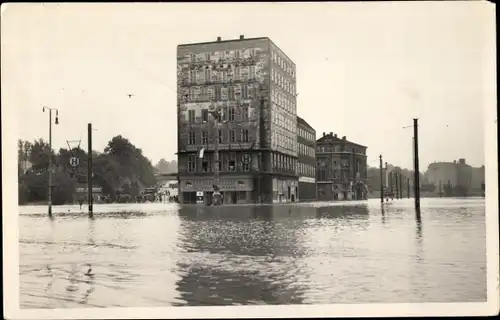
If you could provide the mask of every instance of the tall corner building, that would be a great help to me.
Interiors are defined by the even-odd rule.
[[[210,203],[216,179],[215,170],[218,164],[218,187],[222,193],[224,203],[265,203],[298,201],[297,144],[296,66],[292,60],[267,37],[245,39],[242,35],[239,39],[223,40],[218,36],[217,41],[178,45],[177,50],[177,87],[179,198],[180,203],[195,203],[201,197],[206,204]],[[220,121],[214,122],[211,110],[220,110],[222,114]],[[214,160],[218,149],[219,161]]]

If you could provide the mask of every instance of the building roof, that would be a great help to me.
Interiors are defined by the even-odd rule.
[[[339,138],[335,135],[332,133],[328,133],[330,134],[326,134],[317,140],[317,143],[326,142],[324,143],[331,142],[340,142],[345,141],[343,142],[347,143],[360,147],[367,148],[366,146],[352,142],[353,141],[344,140],[345,138],[345,136],[341,138]]]
[[[301,125],[305,126],[309,128],[315,132],[315,129],[310,125],[302,118],[298,116],[297,117],[297,123]]]
[[[268,37],[242,38],[239,37],[237,38],[225,40],[218,40],[203,42],[192,43],[180,44],[176,47],[183,47],[196,46],[208,44],[214,44],[227,43],[245,41],[266,40],[273,44],[281,53],[289,59],[292,64],[296,67],[295,63],[281,48]]]
[[[180,47],[193,46],[206,44],[221,43],[235,42],[242,41],[262,40],[271,40],[267,37],[257,37],[253,38],[242,38],[244,39],[237,38],[233,39],[223,40],[217,41],[219,40],[204,42],[191,43],[183,44],[179,44],[178,47]]]

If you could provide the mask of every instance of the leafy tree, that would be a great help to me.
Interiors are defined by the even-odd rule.
[[[44,171],[48,170],[49,164],[49,157],[52,157],[53,164],[55,164],[56,160],[54,152],[49,146],[48,143],[44,142],[43,139],[39,139],[32,144],[28,159],[32,163],[32,167],[34,171]]]
[[[25,174],[27,169],[26,164],[29,159],[29,156],[31,151],[32,145],[30,142],[19,139],[18,142],[18,175],[23,175]]]
[[[18,140],[18,159],[29,159],[34,169],[25,174],[20,169],[19,180],[19,200],[20,204],[47,200],[48,190],[48,163],[49,156],[53,156],[53,185],[52,200],[54,205],[67,203],[72,200],[77,182],[87,182],[87,153],[79,148],[67,149],[61,148],[56,156],[43,140],[39,139],[32,144]],[[148,187],[156,184],[153,167],[150,160],[143,155],[141,149],[136,147],[127,139],[121,136],[111,138],[103,153],[92,151],[93,169],[92,184],[102,187],[104,194],[110,195],[114,198],[118,190],[122,189],[127,193],[133,195],[139,195],[141,185]],[[79,158],[80,162],[75,171],[69,162],[72,156]],[[76,171],[77,178],[71,174]]]

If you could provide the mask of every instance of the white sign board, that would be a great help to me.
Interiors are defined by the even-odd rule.
[[[79,164],[79,158],[75,157],[71,157],[69,160],[70,165],[73,167],[77,167]]]

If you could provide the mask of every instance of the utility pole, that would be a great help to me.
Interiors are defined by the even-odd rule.
[[[214,166],[215,164],[214,173],[214,184],[217,188],[218,190],[219,178],[219,137],[218,118],[222,114],[218,113],[217,114],[214,118],[214,123],[215,129],[214,134],[215,138],[214,151]]]
[[[403,199],[403,188],[404,190],[403,183],[403,178],[400,172],[399,176],[399,180],[400,192],[399,198],[402,199]]]
[[[382,155],[379,156],[380,162],[380,198],[382,205],[384,201],[384,191],[383,174],[383,169],[382,162],[383,164]]]
[[[214,121],[214,140],[215,138],[214,145],[214,166],[213,170],[214,172],[213,191],[214,189],[213,198],[213,204],[216,205],[222,204],[222,199],[220,195],[218,186],[219,182],[219,161],[220,163],[219,156],[219,127],[218,125],[220,120],[224,120],[222,118],[223,114],[222,114],[221,110],[216,107],[213,110],[208,112],[212,114]]]
[[[443,181],[439,180],[439,196],[442,197],[442,182]]]
[[[399,199],[399,191],[400,187],[399,182],[399,173],[397,172],[396,171],[394,175],[395,181],[396,198],[397,199]]]
[[[46,109],[49,110],[49,149],[48,172],[49,176],[48,187],[48,213],[49,217],[52,217],[52,187],[53,189],[52,182],[52,169],[53,171],[52,164],[52,111],[55,110],[56,112],[55,122],[56,126],[59,122],[58,121],[58,109],[46,107],[47,106],[43,106],[43,111],[44,113]]]
[[[87,174],[88,192],[88,202],[89,218],[93,218],[93,199],[92,180],[93,174],[92,153],[92,124],[88,122],[88,170]]]
[[[414,123],[413,125],[414,131],[414,173],[415,177],[414,177],[415,199],[415,209],[417,210],[417,214],[420,215],[420,195],[419,164],[418,141],[418,120],[419,119],[415,118],[413,119]]]
[[[407,187],[408,199],[410,199],[410,178],[407,178]]]
[[[394,192],[393,194],[394,189],[393,184],[393,172],[390,172],[389,175],[389,185],[392,199],[394,196]]]

